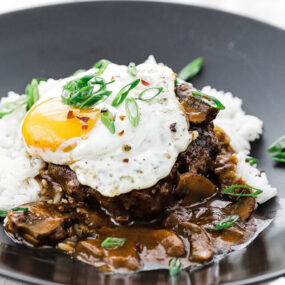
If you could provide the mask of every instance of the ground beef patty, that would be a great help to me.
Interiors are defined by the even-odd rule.
[[[159,181],[153,186],[147,189],[141,190],[135,190],[112,198],[103,196],[97,191],[87,186],[81,185],[78,180],[75,173],[67,166],[48,164],[48,168],[45,172],[51,179],[60,184],[66,196],[73,199],[78,202],[97,202],[110,213],[117,222],[127,222],[132,218],[152,218],[162,209],[167,206],[174,197],[174,191],[179,179],[180,174],[190,172],[196,174],[207,175],[213,171],[215,158],[219,148],[218,141],[213,129],[213,125],[212,121],[215,117],[217,113],[215,109],[194,97],[191,93],[192,87],[188,84],[182,84],[176,88],[176,93],[182,105],[185,109],[186,104],[192,104],[194,107],[189,106],[187,116],[190,122],[190,130],[197,131],[198,135],[196,139],[189,145],[185,152],[180,154],[169,175],[163,179]],[[199,118],[199,123],[197,123],[197,115],[194,122],[192,122],[191,110],[196,113],[200,112],[203,113]]]

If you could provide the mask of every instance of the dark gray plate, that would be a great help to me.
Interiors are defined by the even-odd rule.
[[[285,31],[245,18],[213,10],[196,7],[162,3],[113,1],[115,2],[94,2],[52,6],[16,12],[0,16],[0,94],[5,97],[8,90],[23,92],[25,85],[34,77],[64,77],[77,69],[89,67],[100,58],[107,58],[115,62],[125,64],[131,61],[141,62],[150,54],[154,54],[157,59],[178,70],[186,63],[195,57],[204,56],[205,63],[202,73],[192,81],[198,87],[208,84],[223,90],[229,90],[243,99],[245,111],[259,117],[264,121],[264,137],[254,145],[253,155],[259,159],[259,166],[266,171],[272,184],[279,188],[279,197],[285,197],[284,188],[284,166],[275,164],[266,152],[267,146],[279,136],[285,134]],[[133,274],[129,276],[104,276],[88,265],[72,260],[66,255],[51,250],[35,250],[14,244],[7,238],[1,229],[0,260],[0,273],[10,277],[41,284],[166,284],[169,280],[168,271],[153,271]],[[277,216],[272,224],[245,249],[232,253],[225,258],[193,272],[182,271],[179,284],[214,284],[232,282],[231,284],[244,284],[273,277],[285,273],[285,206],[282,200],[275,199],[260,207],[260,211],[272,216],[279,207]]]

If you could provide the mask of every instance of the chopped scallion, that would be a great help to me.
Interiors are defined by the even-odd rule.
[[[100,117],[102,122],[108,129],[113,135],[115,132],[114,118],[112,113],[109,110],[105,109],[103,110],[101,110]]]
[[[169,267],[169,272],[170,276],[174,276],[178,275],[178,274],[180,270],[181,264],[180,260],[178,258],[175,258],[171,259]]]
[[[101,243],[101,247],[106,248],[115,247],[119,247],[123,246],[126,240],[125,238],[112,237],[108,237]]]
[[[232,215],[230,216],[229,216],[225,218],[218,222],[218,223],[215,228],[216,231],[221,230],[227,228],[231,226],[235,223],[237,222],[237,220],[241,217],[238,215]]]
[[[249,157],[244,160],[249,163],[250,165],[254,165],[259,161],[257,159],[252,157]]]
[[[137,102],[136,101],[134,98],[126,98],[125,104],[125,108],[127,116],[132,125],[136,127],[139,123],[140,118],[140,114]],[[130,109],[131,108],[130,104],[133,104],[135,109],[135,114],[133,115]]]
[[[204,93],[196,91],[192,91],[192,94],[198,99],[212,107],[220,110],[224,110],[225,108],[225,107],[216,97],[208,95]]]
[[[144,90],[139,94],[138,99],[144,101],[150,101],[159,95],[163,90],[163,88],[161,87],[152,87],[154,88],[149,88]],[[148,93],[149,93],[153,90],[157,90],[157,92],[153,95],[150,97],[145,96],[147,92]]]
[[[128,66],[128,72],[131,76],[136,77],[137,75],[137,71],[136,66],[134,62],[130,62]]]
[[[202,66],[203,62],[203,58],[201,57],[199,57],[192,61],[188,64],[178,73],[178,77],[181,79],[186,81],[187,80],[191,78],[197,74],[200,70]]]
[[[244,196],[249,197],[258,195],[262,193],[263,191],[259,189],[250,186],[244,185],[233,185],[220,192],[223,194],[225,194],[233,196],[239,196],[243,197]],[[237,188],[253,190],[255,190],[255,192],[249,193],[233,193],[232,191]]]
[[[111,63],[110,61],[105,59],[102,59],[98,61],[93,67],[94,68],[98,68],[98,70],[95,74],[98,76],[102,74],[106,70],[107,66]]]

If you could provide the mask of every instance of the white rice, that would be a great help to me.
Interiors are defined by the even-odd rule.
[[[231,145],[237,153],[238,162],[236,172],[237,176],[243,179],[249,186],[263,190],[263,192],[257,196],[257,202],[261,204],[273,197],[277,194],[277,189],[270,186],[266,174],[258,169],[256,164],[252,166],[244,160],[248,157],[250,149],[250,142],[251,142],[259,138],[262,133],[262,126],[263,124],[261,120],[254,116],[248,115],[242,110],[242,99],[235,97],[229,92],[218,91],[208,86],[207,86],[202,89],[202,91],[217,98],[225,105],[226,109],[220,112],[214,122],[214,124],[218,126],[225,131],[231,140]]]
[[[26,113],[24,106],[11,114],[6,116],[0,120],[0,155],[1,159],[0,164],[0,208],[5,210],[27,203],[39,200],[39,195],[41,188],[39,184],[34,178],[38,173],[40,169],[44,166],[44,162],[40,159],[36,159],[29,156],[19,135],[21,125]],[[259,138],[262,133],[262,121],[255,117],[245,114],[241,107],[242,103],[241,99],[232,96],[229,92],[225,93],[205,86],[202,91],[218,98],[227,108],[220,112],[214,123],[227,133],[231,139],[232,147],[236,150],[238,159],[237,174],[249,185],[256,188],[262,189],[263,193],[259,195],[257,199],[258,203],[263,203],[272,197],[276,195],[276,188],[272,188],[269,184],[265,173],[261,173],[255,166],[251,166],[245,162],[245,158],[249,154],[251,142]],[[54,94],[54,91],[59,89],[66,80],[55,80],[51,79],[46,82],[41,82],[39,86],[40,94],[43,95]],[[0,103],[4,103],[16,99],[19,95],[13,92],[9,92],[8,97],[2,98]]]

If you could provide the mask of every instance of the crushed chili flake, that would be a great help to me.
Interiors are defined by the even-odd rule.
[[[227,251],[231,251],[231,247],[229,246],[226,247]]]
[[[82,130],[87,130],[88,129],[88,125],[82,125]]]
[[[142,79],[141,78],[141,83],[145,86],[149,86],[150,84],[150,83]]]
[[[127,116],[121,115],[119,116],[120,120],[122,120],[123,121],[126,117]]]
[[[127,158],[123,159],[123,161],[124,163],[128,163],[130,161],[128,160],[130,159]]]
[[[71,119],[75,117],[73,111],[71,110],[69,110],[67,115],[67,119]]]
[[[136,252],[141,253],[142,252],[144,247],[143,244],[139,243],[137,243],[136,246]]]
[[[90,118],[88,117],[84,117],[76,116],[76,118],[77,118],[85,123],[87,123],[88,122]]]
[[[112,75],[111,80],[114,80],[114,76],[113,77]]]
[[[123,130],[119,132],[118,135],[121,136],[124,134],[124,130]]]

